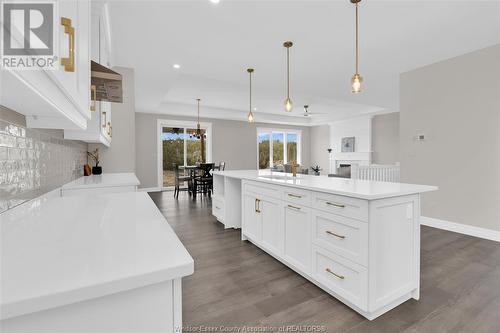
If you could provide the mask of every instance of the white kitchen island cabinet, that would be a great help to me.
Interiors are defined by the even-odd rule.
[[[234,204],[224,206],[225,214],[231,214],[230,210],[241,211],[242,239],[250,241],[362,315],[371,320],[411,298],[419,299],[420,285],[420,194],[438,189],[432,186],[379,182],[301,175],[294,177],[288,174],[265,171],[214,171],[215,193],[219,193],[222,201],[227,201],[218,185],[227,183],[228,178],[233,185],[239,181],[241,188],[241,208]]]
[[[61,197],[53,194],[40,197],[0,214],[1,260],[0,329],[2,333],[103,333],[182,332],[182,303],[181,278],[193,273],[194,265],[193,260],[146,192],[129,192],[108,194]]]

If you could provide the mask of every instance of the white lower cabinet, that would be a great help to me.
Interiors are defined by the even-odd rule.
[[[256,242],[261,241],[262,237],[262,219],[259,213],[258,204],[258,199],[256,194],[250,193],[243,193],[243,208],[242,212],[243,216],[242,227],[245,231],[245,235],[249,238]]]
[[[419,299],[419,246],[420,242],[419,223],[420,198],[418,194],[371,200],[317,192],[249,180],[242,180],[242,238],[247,239],[367,318],[371,320],[388,311],[411,298]]]
[[[367,304],[368,297],[367,292],[367,269],[344,258],[317,246],[313,246],[313,278],[337,295],[356,306],[365,311],[368,311]]]
[[[262,243],[275,254],[281,255],[283,252],[283,232],[282,203],[280,200],[269,198],[262,198],[258,203],[260,213],[262,220]]]
[[[284,215],[284,259],[292,265],[302,271],[307,273],[310,271],[311,263],[310,221],[310,208],[293,204],[294,205],[286,203],[284,209],[285,214]]]

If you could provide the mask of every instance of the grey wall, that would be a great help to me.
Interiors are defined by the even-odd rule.
[[[392,113],[388,114],[377,115],[372,118],[372,163],[379,164],[395,164],[396,162],[400,162],[399,153],[399,143],[400,139],[399,134],[399,124],[400,118],[399,113]]]
[[[310,158],[312,167],[318,165],[322,168],[321,174],[328,174],[329,162],[328,154],[327,149],[330,148],[330,129],[329,125],[323,125],[321,126],[314,126],[310,128],[311,143],[310,152],[311,157]]]
[[[86,162],[87,144],[77,141],[63,140],[63,130],[39,130],[26,128],[25,116],[0,106],[0,213],[24,202],[39,196],[83,175],[83,166]]]
[[[200,122],[208,122],[212,123],[212,133],[213,137],[212,146],[212,158],[213,162],[226,161],[228,170],[241,169],[257,169],[257,146],[256,135],[257,127],[264,127],[294,129],[298,129],[302,130],[302,140],[301,144],[302,154],[302,164],[309,167],[310,165],[310,135],[309,128],[303,127],[257,123],[250,124],[242,121],[234,121],[215,119],[201,118]],[[136,173],[141,183],[141,187],[158,187],[157,170],[157,119],[165,119],[195,121],[195,118],[153,114],[136,113]]]
[[[111,103],[111,109],[112,113],[111,117],[112,129],[112,143],[109,148],[99,144],[89,144],[89,149],[92,150],[99,146],[101,165],[104,173],[125,172],[135,172],[136,155],[135,142],[135,87],[134,70],[129,68],[119,67],[115,67],[112,69],[121,74],[123,79],[123,103]]]
[[[423,195],[422,214],[426,216],[500,231],[500,45],[491,47],[408,72],[401,75],[400,108],[400,126],[401,144],[400,149],[402,182],[439,185],[439,191]],[[415,141],[414,137],[419,134],[425,134],[426,140],[422,142]]]

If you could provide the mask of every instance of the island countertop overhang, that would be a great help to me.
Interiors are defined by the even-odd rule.
[[[292,177],[292,174],[277,172],[273,172],[269,170],[230,170],[226,171],[213,171],[214,175],[240,179],[296,188],[345,196],[367,200],[374,200],[413,194],[417,194],[434,191],[439,188],[435,186],[401,183],[396,183],[375,181],[361,180],[297,174],[297,177]]]

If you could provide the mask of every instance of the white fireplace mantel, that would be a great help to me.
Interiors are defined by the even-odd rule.
[[[339,152],[331,154],[331,164],[335,170],[331,170],[331,173],[336,173],[337,168],[342,164],[351,164],[366,165],[370,165],[372,161],[372,152]]]

